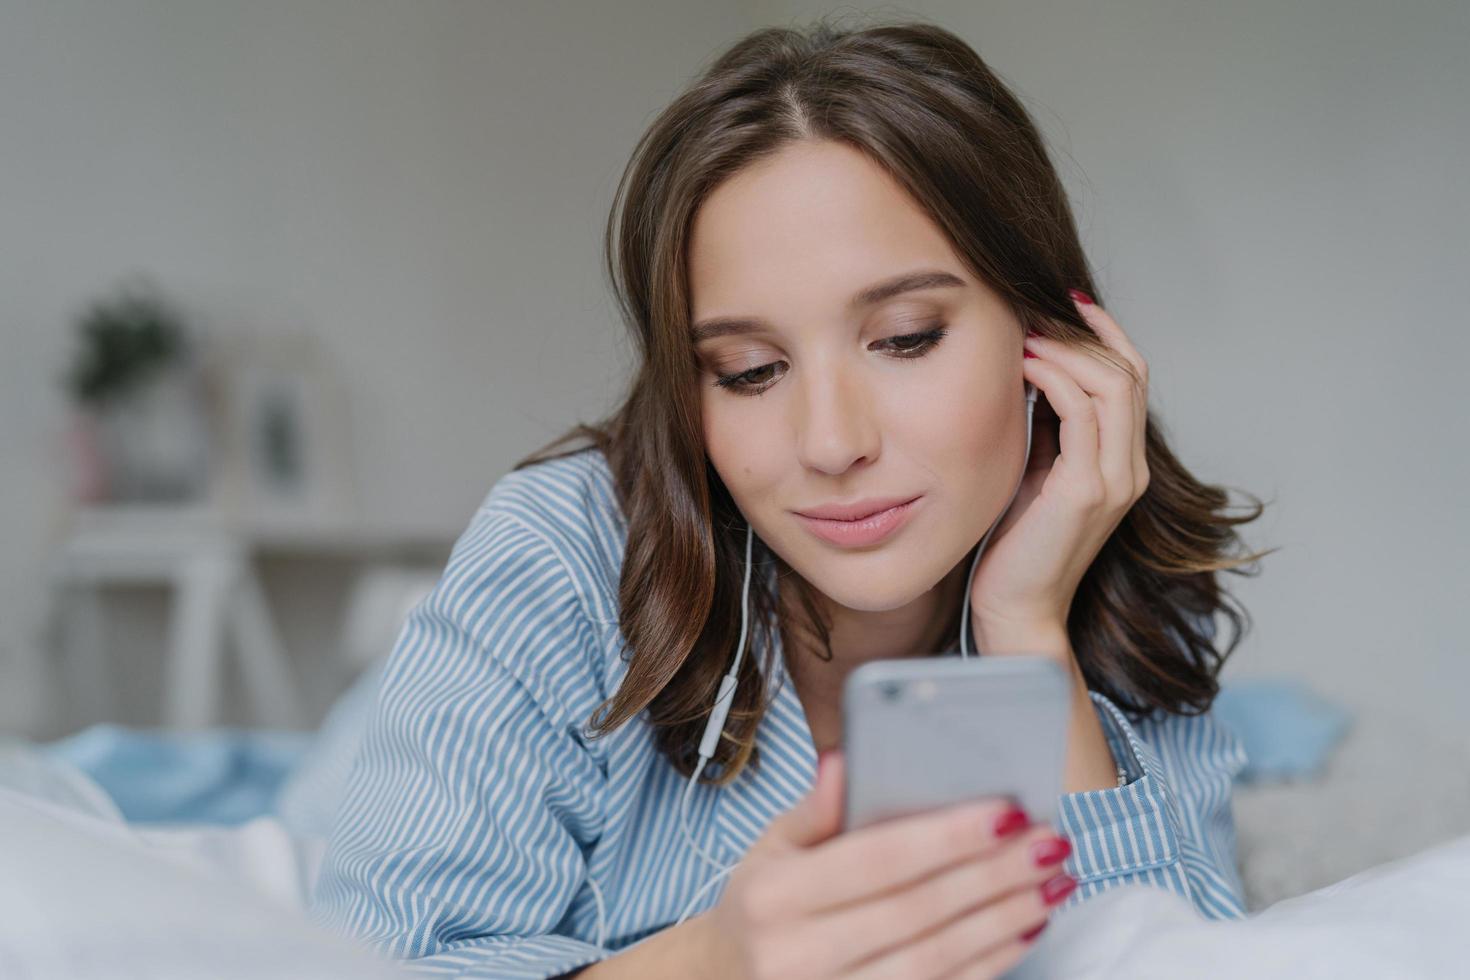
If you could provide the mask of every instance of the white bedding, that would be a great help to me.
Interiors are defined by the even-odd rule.
[[[293,838],[275,818],[260,818],[238,827],[184,827],[137,830],[103,814],[80,812],[73,802],[41,799],[28,791],[0,788],[0,977],[45,980],[107,978],[402,977],[403,971],[316,927],[301,913],[322,852],[320,841]],[[1056,914],[1031,957],[1010,974],[1017,980],[1187,977],[1402,978],[1470,975],[1464,924],[1470,920],[1470,839],[1468,834],[1229,922],[1205,920],[1180,895],[1140,885],[1115,889]]]
[[[1203,920],[1184,898],[1162,889],[1134,885],[1104,893],[1054,916],[1029,960],[1009,975],[1018,978],[1066,977],[1074,980],[1192,978],[1446,978],[1470,975],[1470,948],[1465,929],[1470,919],[1470,839],[1467,835],[1360,873],[1307,894],[1280,901],[1240,921]]]
[[[0,789],[0,976],[11,980],[241,980],[261,978],[401,978],[402,970],[315,926],[293,907],[293,883],[303,871],[302,850],[264,824],[194,833],[136,835],[126,826],[7,788]]]

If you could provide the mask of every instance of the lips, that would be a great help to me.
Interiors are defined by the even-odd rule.
[[[849,503],[833,503],[796,511],[801,516],[822,520],[843,521],[856,521],[912,501],[917,497],[902,497],[869,498]]]
[[[911,498],[870,499],[849,504],[833,504],[795,513],[798,519],[810,533],[830,544],[845,548],[860,548],[878,545],[902,528],[924,500],[922,496]],[[833,513],[859,516],[848,518],[834,518],[813,516]]]

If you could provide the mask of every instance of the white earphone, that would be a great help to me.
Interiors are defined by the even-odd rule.
[[[744,576],[741,605],[741,630],[732,664],[727,674],[722,677],[714,705],[703,733],[699,749],[699,759],[681,795],[678,818],[680,830],[697,855],[717,872],[702,886],[685,908],[675,925],[683,923],[707,891],[732,871],[739,862],[726,865],[710,854],[696,841],[687,824],[687,808],[694,788],[705,766],[714,754],[732,703],[748,634],[748,609],[752,559],[753,530],[747,521]],[[1013,503],[1021,485],[1019,480],[1005,507],[979,542],[967,578],[961,616],[960,651],[962,658],[968,658],[969,610],[971,585],[982,554],[991,535]],[[1033,384],[1026,382],[1026,446],[1022,480],[1029,461],[1032,437],[1032,419],[1037,390]],[[601,891],[590,877],[597,909],[599,946],[605,945],[607,924]]]

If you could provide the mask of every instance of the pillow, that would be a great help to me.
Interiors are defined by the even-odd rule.
[[[402,967],[271,902],[227,876],[182,866],[138,839],[131,828],[8,788],[0,788],[0,894],[0,976],[45,980],[99,980],[124,976],[166,980],[256,980],[261,977],[326,978],[349,977],[382,980],[406,975]]]
[[[46,800],[115,823],[123,823],[124,816],[107,792],[84,772],[63,760],[53,758],[30,743],[15,739],[0,740],[0,787],[7,787],[36,798]]]

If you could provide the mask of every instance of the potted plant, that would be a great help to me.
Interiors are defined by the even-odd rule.
[[[65,383],[83,418],[81,498],[96,501],[177,501],[197,498],[204,492],[207,476],[209,428],[183,316],[150,284],[131,284],[89,306],[76,321],[79,343]]]

